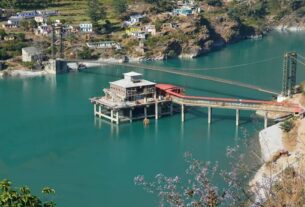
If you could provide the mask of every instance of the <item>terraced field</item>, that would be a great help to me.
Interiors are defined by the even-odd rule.
[[[53,10],[57,10],[62,14],[58,17],[53,17],[53,19],[63,19],[67,22],[72,24],[82,22],[90,21],[86,13],[87,11],[87,0],[60,0],[53,5],[54,6],[47,8]],[[111,6],[113,1],[114,0],[101,0],[101,1],[105,6],[107,10],[107,18],[113,22],[114,22],[118,21],[115,15]]]

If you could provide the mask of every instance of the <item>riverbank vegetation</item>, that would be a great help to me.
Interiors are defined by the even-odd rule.
[[[32,194],[30,189],[26,186],[25,186],[18,188],[13,187],[11,182],[5,179],[0,182],[0,206],[3,207],[31,207],[29,206],[36,207],[54,207],[56,206],[54,202],[52,201],[52,197],[55,193],[55,190],[51,188],[47,187],[43,188],[41,192],[42,192],[43,198],[39,198],[38,196]]]

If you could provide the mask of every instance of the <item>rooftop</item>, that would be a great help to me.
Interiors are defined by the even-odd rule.
[[[142,74],[135,72],[132,71],[132,72],[125,73],[122,75],[127,76],[142,76]]]
[[[25,47],[27,48],[22,48],[22,50],[28,53],[33,55],[37,54],[41,54],[41,51],[35,47]]]
[[[153,86],[157,84],[153,82],[152,82],[142,79],[142,74],[134,72],[130,72],[128,73],[124,73],[124,79],[118,80],[119,81],[110,82],[110,84],[118,86],[124,88],[142,87],[145,86]],[[137,81],[134,81],[135,80]]]
[[[141,87],[146,86],[152,86],[156,84],[156,83],[145,80],[142,80],[138,82],[132,82],[128,80],[124,79],[122,79],[117,81],[111,82],[109,83],[111,84],[125,88]]]

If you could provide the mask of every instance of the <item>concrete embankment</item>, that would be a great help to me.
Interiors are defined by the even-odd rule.
[[[305,154],[305,149],[304,145],[305,141],[305,119],[298,119],[294,121],[294,127],[287,133],[283,132],[280,127],[280,123],[267,128],[263,130],[259,133],[259,141],[261,148],[261,155],[263,164],[249,183],[251,190],[255,195],[257,203],[263,203],[271,196],[270,191],[271,187],[278,181],[280,176],[284,170],[290,167],[294,168],[297,171],[303,171],[304,162]]]
[[[38,71],[22,70],[7,70],[0,72],[0,76],[1,78],[8,77],[30,77],[43,76],[47,74],[47,72],[43,71]]]
[[[297,25],[282,24],[274,27],[273,28],[274,30],[279,31],[289,31],[294,32],[305,31],[305,26],[303,24]]]
[[[256,173],[254,177],[250,182],[251,191],[255,194],[256,202],[263,203],[266,199],[268,190],[276,179],[276,175],[283,169],[277,169],[267,163],[273,158],[274,154],[279,151],[284,149],[284,147],[282,139],[283,133],[280,127],[280,123],[269,127],[263,130],[259,134],[259,141],[261,149],[261,154],[262,162],[264,163],[261,167]]]
[[[283,134],[281,128],[280,130],[280,126],[279,122],[278,124],[271,126],[259,132],[259,140],[261,148],[261,155],[263,160],[266,161],[270,160],[271,159],[273,154],[278,151],[283,149],[284,148],[283,144],[282,139]]]

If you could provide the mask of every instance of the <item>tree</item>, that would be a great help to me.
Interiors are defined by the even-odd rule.
[[[290,120],[287,120],[282,123],[281,123],[280,127],[283,131],[287,133],[291,131],[294,127],[295,125],[292,119],[288,119]]]
[[[290,8],[294,11],[298,9],[303,6],[304,6],[305,3],[304,0],[291,0],[289,3]]]
[[[29,22],[26,20],[22,20],[20,21],[20,25],[24,30],[28,30],[29,28]]]
[[[1,39],[5,36],[7,35],[4,29],[0,29],[0,39]]]
[[[92,52],[94,52],[87,47],[83,47],[83,50],[79,52],[78,53],[78,58],[83,59],[92,59]]]
[[[54,202],[47,199],[43,200],[36,196],[32,194],[29,188],[25,186],[24,187],[16,188],[12,188],[12,183],[8,180],[5,179],[0,182],[0,206],[3,207],[15,207],[13,206],[28,207],[32,206],[35,207],[55,207],[55,203]],[[42,194],[47,196],[50,197],[50,196],[55,194],[55,190],[48,187],[42,190]]]
[[[98,26],[98,22],[106,17],[106,12],[104,7],[102,3],[101,3],[97,0],[88,0],[88,8],[87,13],[92,22],[94,29],[97,30]]]
[[[220,0],[207,0],[207,4],[211,6],[222,6],[222,1]]]
[[[6,50],[4,49],[0,49],[0,60],[4,60],[9,58],[9,56]]]
[[[114,1],[113,2],[113,6],[115,10],[118,15],[122,15],[122,13],[125,13],[128,7],[127,1],[125,0],[116,0]]]

